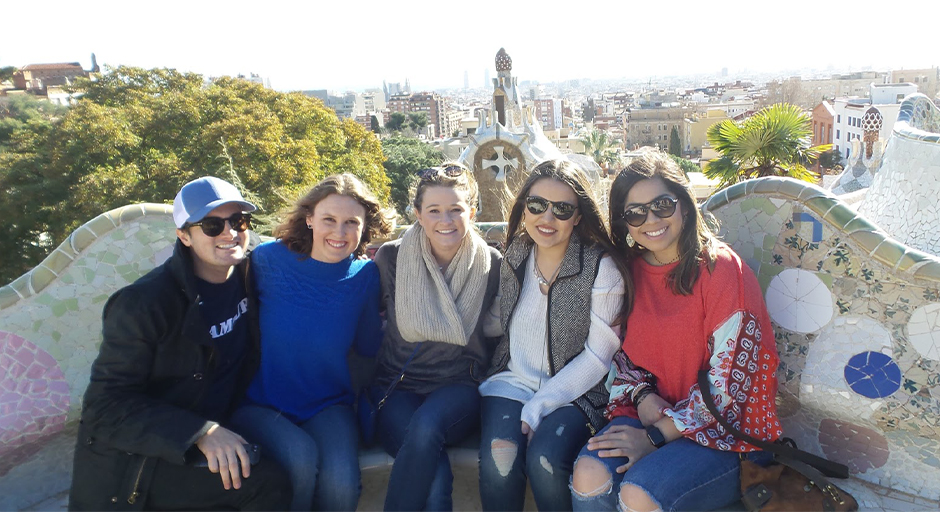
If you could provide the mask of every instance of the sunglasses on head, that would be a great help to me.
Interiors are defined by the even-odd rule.
[[[204,234],[209,237],[214,237],[219,235],[226,229],[224,228],[227,221],[236,232],[243,232],[251,227],[251,213],[239,213],[234,214],[228,218],[214,217],[205,217],[201,220],[197,222],[189,224],[189,226],[199,226]]]
[[[632,206],[624,211],[621,216],[626,223],[634,227],[639,227],[645,223],[649,212],[652,211],[656,217],[664,219],[670,217],[675,213],[678,200],[672,197],[664,195],[644,204]]]
[[[462,175],[466,170],[462,167],[457,165],[450,165],[445,167],[434,167],[422,169],[417,172],[417,176],[422,180],[430,180],[440,175],[444,175],[448,177],[456,177]]]
[[[551,205],[551,210],[554,217],[559,220],[564,221],[570,219],[574,214],[578,207],[577,205],[562,201],[550,201],[538,196],[528,196],[525,201],[525,205],[528,212],[534,215],[540,215],[546,211]]]

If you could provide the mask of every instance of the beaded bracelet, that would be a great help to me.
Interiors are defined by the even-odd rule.
[[[634,397],[633,399],[634,405],[638,408],[641,402],[647,397],[651,394],[655,393],[655,389],[651,386],[649,386],[642,389],[638,392],[634,393]]]
[[[653,386],[647,382],[641,382],[635,386],[631,392],[631,399],[636,405],[636,399],[639,393],[646,389],[652,389]]]

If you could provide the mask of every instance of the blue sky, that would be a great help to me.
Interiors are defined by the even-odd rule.
[[[195,0],[48,2],[9,2],[2,8],[4,26],[0,48],[0,66],[22,66],[30,63],[78,61],[87,68],[93,51],[101,64],[176,68],[208,75],[259,73],[276,89],[361,89],[409,79],[414,90],[461,87],[466,70],[472,87],[482,86],[487,67],[494,77],[493,58],[500,47],[505,47],[513,60],[513,73],[521,79],[546,82],[576,78],[645,78],[717,72],[726,66],[733,76],[741,70],[784,72],[805,68],[862,69],[921,68],[940,64],[935,32],[936,2],[924,0],[900,3],[880,2],[877,8],[866,7],[870,2],[836,2],[827,0],[634,2],[621,0],[561,2],[473,1],[463,2],[420,0],[399,2],[363,0],[339,2],[267,0],[262,2]]]

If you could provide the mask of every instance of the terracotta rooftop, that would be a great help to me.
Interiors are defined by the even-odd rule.
[[[80,63],[76,62],[71,63],[61,63],[39,64],[30,64],[21,68],[20,67],[20,71],[28,71],[49,70],[67,68],[75,68],[82,69]]]

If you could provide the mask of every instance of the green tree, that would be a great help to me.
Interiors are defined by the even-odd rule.
[[[682,157],[682,149],[679,135],[677,127],[673,126],[671,130],[669,144],[668,149],[668,153],[676,157]]]
[[[831,170],[843,165],[843,160],[841,154],[833,149],[821,153],[818,159],[820,166],[824,169]]]
[[[3,67],[0,67],[0,82],[8,80],[11,80],[14,73],[16,69],[12,66],[7,66]]]
[[[391,131],[399,131],[403,129],[407,120],[407,116],[403,113],[398,112],[394,112],[390,114],[389,120],[386,124],[386,128]]]
[[[5,98],[0,104],[0,151],[9,146],[12,138],[17,131],[27,129],[34,131],[43,131],[50,128],[53,121],[67,112],[69,108],[47,101],[40,100],[30,95],[16,95]]]
[[[584,154],[590,157],[602,168],[607,169],[613,164],[619,161],[619,157],[616,144],[606,131],[593,128],[587,135],[580,139],[584,147]]]
[[[691,161],[687,159],[670,154],[669,156],[680,168],[687,176],[691,172],[702,172],[702,170],[698,165]]]
[[[428,120],[427,113],[423,112],[413,112],[408,114],[408,127],[415,131],[425,127],[428,125]]]
[[[708,163],[704,170],[705,176],[719,180],[721,188],[746,179],[770,176],[787,176],[806,181],[815,182],[818,176],[806,167],[811,165],[821,153],[830,149],[830,144],[811,146],[811,119],[798,106],[780,103],[767,107],[740,123],[726,120],[711,126],[706,133],[708,141],[721,157]]]
[[[429,144],[414,138],[398,136],[394,136],[382,140],[382,150],[386,157],[384,164],[386,174],[390,182],[391,194],[391,202],[399,214],[403,215],[410,201],[410,188],[416,179],[416,173],[421,169],[438,165],[443,162],[444,156],[440,150]]]
[[[215,175],[241,184],[246,195],[262,209],[260,233],[268,234],[275,213],[292,203],[297,196],[327,175],[349,171],[358,176],[385,202],[390,192],[382,164],[381,145],[373,134],[351,120],[340,120],[322,104],[299,93],[279,93],[241,79],[223,78],[205,87],[199,75],[172,70],[120,67],[106,71],[98,81],[80,80],[73,89],[85,95],[62,116],[45,125],[29,124],[13,131],[0,157],[0,215],[13,220],[0,227],[0,279],[4,283],[36,265],[43,255],[84,222],[111,208],[138,202],[171,202],[181,184],[200,176]]]

